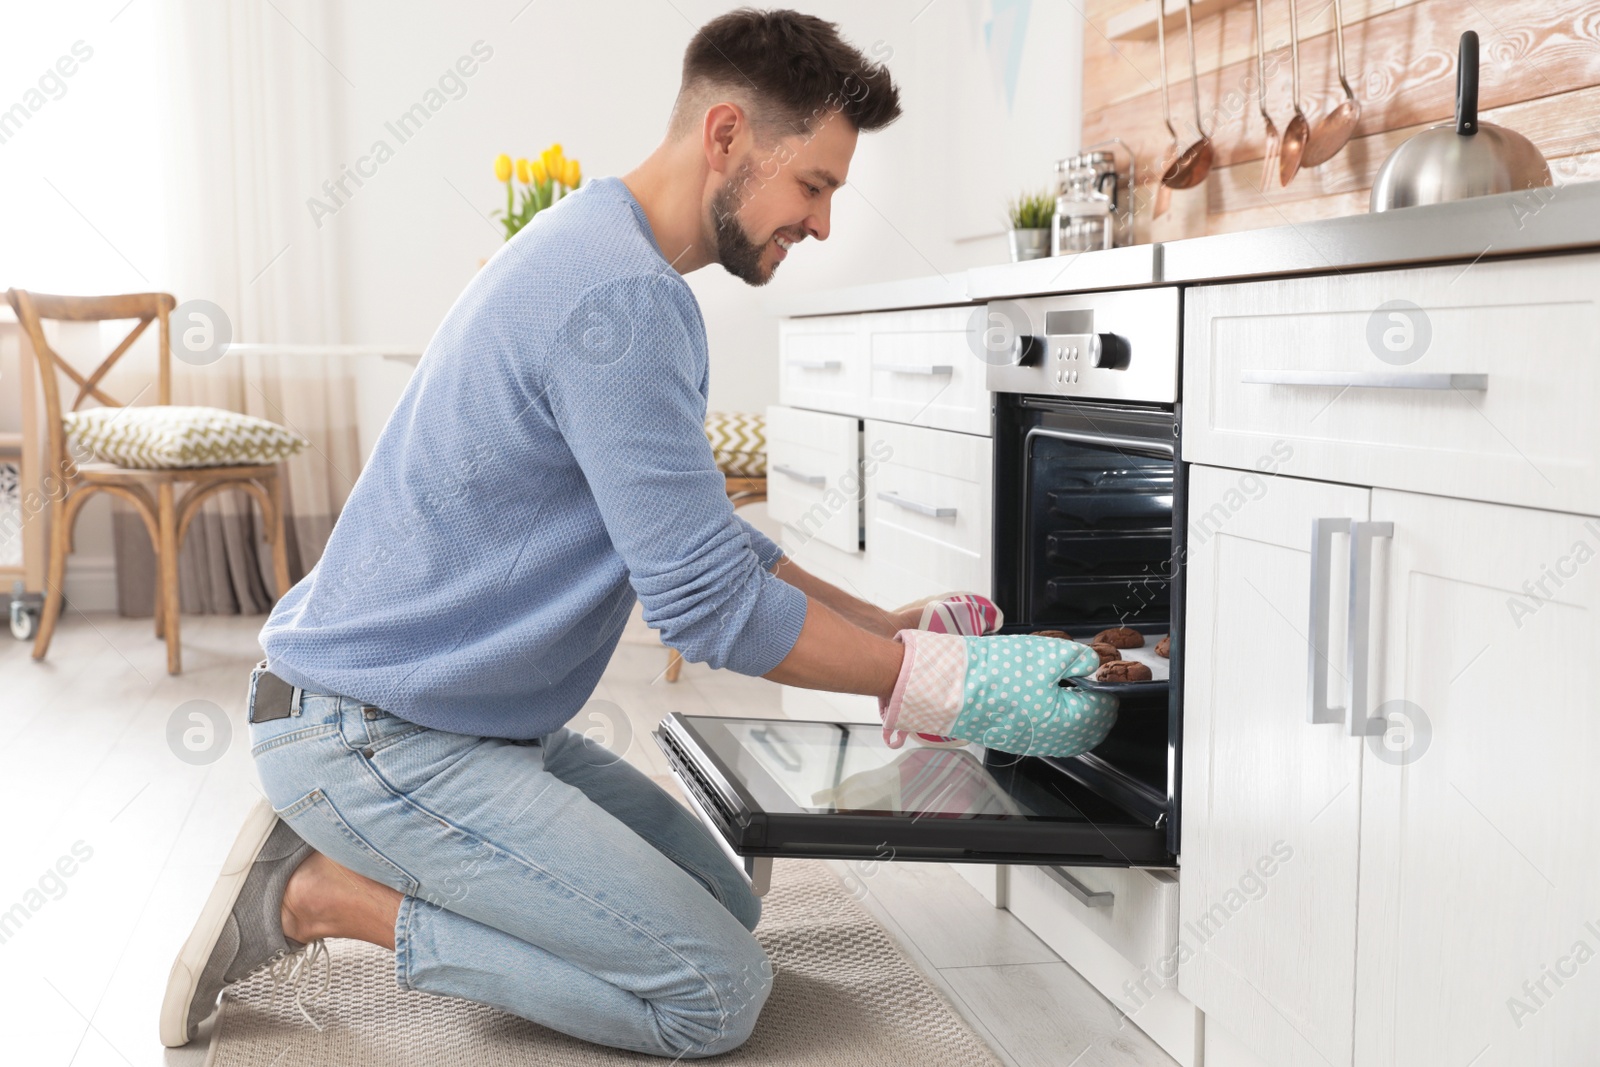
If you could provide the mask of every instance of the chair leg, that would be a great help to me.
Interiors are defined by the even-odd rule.
[[[64,599],[64,578],[71,540],[64,497],[54,497],[50,502],[51,529],[49,554],[42,612],[31,655],[34,660],[41,660],[45,657],[61,612]]]
[[[272,514],[266,517],[268,524],[268,532],[272,547],[274,575],[276,586],[276,599],[281,599],[291,586],[287,554],[285,509],[284,505],[283,476],[281,468],[279,472],[272,477],[268,485],[269,496],[272,501]]]
[[[683,665],[683,658],[677,650],[669,648],[669,663],[665,675],[666,682],[672,683],[678,681]]]
[[[156,586],[153,600],[154,608],[153,615],[154,635],[159,640],[164,638],[163,598],[162,593],[163,573],[161,560],[159,555],[160,546],[158,542],[151,547],[157,554]]]
[[[158,595],[161,599],[161,614],[167,653],[167,670],[170,675],[181,674],[181,651],[179,631],[179,570],[173,483],[165,482],[158,486],[158,524],[160,543],[157,549],[158,561]]]

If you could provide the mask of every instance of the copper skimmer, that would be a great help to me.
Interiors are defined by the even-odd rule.
[[[1341,0],[1334,0],[1335,28],[1337,48],[1339,81],[1345,93],[1345,100],[1319,122],[1312,133],[1303,155],[1302,166],[1316,167],[1330,159],[1344,147],[1351,137],[1360,117],[1361,107],[1346,77]]]
[[[1262,175],[1260,185],[1263,193],[1279,180],[1278,170],[1280,135],[1267,109],[1265,96],[1267,89],[1264,58],[1263,0],[1255,0],[1255,14],[1258,67],[1258,97],[1260,113],[1264,123],[1265,140]]]
[[[1298,20],[1295,0],[1290,0],[1290,24],[1292,75],[1292,85],[1294,112],[1284,132],[1280,150],[1279,173],[1282,185],[1286,187],[1290,184],[1300,169],[1305,148],[1310,136],[1310,124],[1300,105],[1300,63],[1298,53]]]
[[[1158,55],[1161,71],[1161,86],[1164,122],[1172,140],[1158,171],[1163,176],[1179,156],[1179,138],[1171,119],[1164,27],[1165,23],[1165,0],[1156,0],[1157,18]],[[1171,188],[1162,177],[1158,182],[1152,215],[1153,219],[1161,217],[1169,207]]]
[[[1198,140],[1183,152],[1169,165],[1162,178],[1163,184],[1174,189],[1189,189],[1201,183],[1208,176],[1214,157],[1214,148],[1211,138],[1203,129],[1198,84],[1198,75],[1192,23],[1193,0],[1186,0],[1184,9],[1191,69],[1191,84]]]

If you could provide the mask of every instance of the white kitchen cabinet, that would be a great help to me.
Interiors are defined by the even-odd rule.
[[[1273,1067],[1350,1065],[1354,998],[1361,749],[1339,726],[1307,723],[1308,650],[1306,632],[1311,590],[1311,522],[1318,517],[1367,518],[1370,492],[1347,486],[1199,466],[1191,467],[1188,549],[1178,989],[1181,993]],[[1335,641],[1328,658],[1341,664],[1343,648]],[[1335,614],[1330,633],[1343,634],[1342,615]]]
[[[1211,465],[1248,469],[1274,439],[1292,446],[1281,474],[1558,510],[1600,513],[1600,421],[1593,416],[1600,389],[1600,254],[1581,254],[1196,287],[1185,291],[1184,458]]]
[[[867,368],[862,315],[837,315],[782,320],[779,327],[779,403],[785,406],[860,416],[866,414]]]
[[[991,433],[990,397],[986,385],[986,363],[977,357],[971,341],[970,325],[975,309],[968,306],[875,313],[862,316],[862,343],[865,353],[868,395],[865,415],[871,418],[987,436]]]
[[[1367,489],[1198,466],[1191,468],[1180,943],[1188,943],[1178,986],[1235,1045],[1271,1067],[1563,1064],[1584,1062],[1600,1044],[1600,969],[1585,971],[1600,949],[1600,781],[1600,729],[1593,695],[1600,686],[1600,519],[1381,489]],[[1370,568],[1351,568],[1348,535],[1334,535],[1327,581],[1313,580],[1310,547],[1317,518],[1368,523]],[[1314,645],[1326,649],[1325,703],[1339,711],[1308,722]],[[1311,596],[1326,595],[1326,646],[1314,627]],[[1229,1067],[1233,1060],[1207,1041],[1209,1066]],[[1350,722],[1379,724],[1373,736]]]
[[[1015,866],[1007,868],[1006,908],[1176,1060],[1180,1067],[1192,1067],[1201,1062],[1202,1025],[1199,1011],[1176,991],[1173,980],[1179,940],[1177,873],[1133,868],[1039,867]]]
[[[1600,519],[1375,489],[1371,519],[1393,523],[1393,537],[1375,543],[1372,701],[1379,713],[1409,702],[1406,718],[1390,718],[1390,736],[1345,742],[1364,757],[1355,1062],[1362,1067],[1411,1067],[1433,1064],[1515,1067],[1593,1063],[1600,1045],[1600,717]]]
[[[864,423],[863,444],[865,539],[869,598],[888,608],[943,592],[966,591],[988,595],[991,583],[992,501],[992,450],[990,438],[869,420]]]
[[[782,543],[787,553],[803,563],[805,547],[815,541],[849,554],[859,553],[861,533],[861,481],[860,422],[853,417],[774,406],[767,409],[766,424],[768,477],[767,482],[769,516],[783,525]]]

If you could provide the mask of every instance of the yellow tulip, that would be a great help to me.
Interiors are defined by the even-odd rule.
[[[542,159],[535,159],[530,161],[529,168],[531,179],[534,184],[543,184],[548,180],[549,176],[548,169]]]
[[[496,157],[494,165],[496,178],[500,181],[508,181],[512,174],[513,166],[511,158],[506,154],[501,154]]]
[[[570,188],[575,188],[579,185],[581,177],[581,169],[578,160],[574,159],[565,160],[563,183]]]
[[[515,172],[517,180],[526,185],[530,180],[530,168],[529,161],[525,158],[518,158],[515,162]]]
[[[550,145],[550,150],[556,158],[561,158],[563,154],[563,149],[561,144],[558,142]]]

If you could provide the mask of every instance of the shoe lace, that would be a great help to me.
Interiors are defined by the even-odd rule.
[[[331,983],[331,959],[323,939],[317,938],[299,949],[286,951],[274,956],[270,962],[270,974],[274,991],[285,987],[293,991],[295,1007],[306,1020],[320,1032],[323,1028],[306,1009],[305,1002],[314,1003],[326,993]],[[320,982],[312,989],[313,974],[320,966]]]

